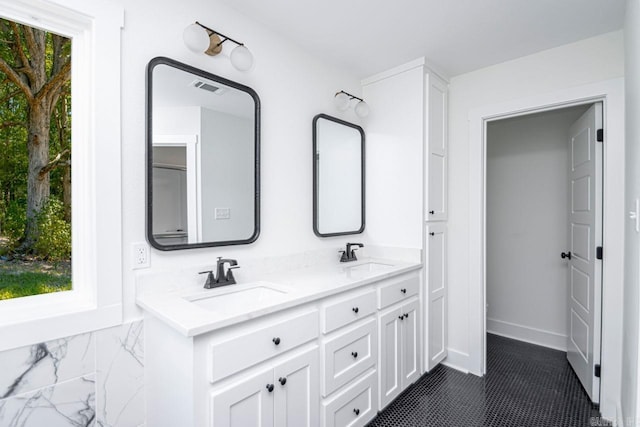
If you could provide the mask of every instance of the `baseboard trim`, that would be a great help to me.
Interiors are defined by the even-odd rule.
[[[447,350],[447,356],[442,363],[443,365],[464,373],[468,375],[469,371],[466,367],[468,366],[469,362],[469,355],[449,348]]]
[[[555,333],[500,320],[487,318],[487,332],[493,334],[530,343],[566,352],[567,350],[566,342],[567,338],[565,335]]]

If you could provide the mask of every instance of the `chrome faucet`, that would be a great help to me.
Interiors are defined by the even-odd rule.
[[[199,274],[208,274],[207,279],[204,285],[205,290],[223,286],[236,284],[232,269],[241,268],[237,265],[237,261],[233,259],[223,259],[222,257],[218,257],[216,266],[217,274],[215,276],[212,270],[200,272]],[[229,263],[229,266],[225,276],[224,265]]]
[[[355,250],[358,248],[351,249],[354,247],[359,247],[361,248],[365,246],[361,243],[347,243],[346,246],[346,250],[342,251],[340,251],[342,255],[341,254],[340,262],[346,262],[357,261],[357,256],[356,258]]]

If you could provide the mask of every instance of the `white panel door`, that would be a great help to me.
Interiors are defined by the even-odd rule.
[[[273,382],[273,370],[269,369],[240,381],[227,388],[214,392],[211,397],[212,419],[211,427],[274,427],[273,398],[273,393],[275,389]]]
[[[274,406],[275,426],[282,427],[319,427],[319,407],[320,403],[319,388],[318,357],[318,348],[316,347],[277,366],[274,370],[275,389],[274,394]]]
[[[600,381],[595,375],[595,365],[600,365],[601,308],[602,263],[596,257],[596,248],[602,245],[602,143],[597,141],[597,130],[602,128],[602,103],[596,103],[572,125],[569,137],[570,181],[570,205],[569,222],[570,232],[569,253],[562,252],[562,257],[567,260],[569,269],[569,291],[567,357],[570,364],[593,402],[599,403]]]
[[[427,73],[426,77],[427,99],[427,166],[428,170],[426,190],[426,204],[427,212],[426,221],[439,221],[447,219],[447,111],[447,84],[433,75]]]
[[[419,341],[419,301],[415,298],[413,301],[403,305],[401,309],[401,314],[403,318],[401,321],[402,333],[401,356],[402,388],[405,388],[417,380],[420,376],[419,355],[420,342]]]
[[[445,224],[427,226],[427,264],[426,268],[427,274],[427,314],[427,340],[426,344],[427,362],[427,372],[431,370],[447,357],[447,302],[447,237]]]
[[[400,308],[392,308],[382,313],[379,319],[380,334],[379,349],[380,360],[379,367],[379,377],[380,409],[384,408],[385,406],[398,396],[402,389],[401,374],[401,329],[400,318],[403,314]]]

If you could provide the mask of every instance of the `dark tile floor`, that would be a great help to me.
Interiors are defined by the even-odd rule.
[[[487,375],[483,378],[459,372],[441,365],[422,377],[370,423],[368,427],[422,427],[431,426],[446,427],[490,426],[501,427],[580,427],[599,425],[599,412],[593,406],[566,360],[567,353],[493,335],[488,335]]]

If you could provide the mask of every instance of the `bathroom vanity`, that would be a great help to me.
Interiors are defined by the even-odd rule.
[[[150,355],[145,366],[147,383],[147,423],[154,426],[364,426],[404,389],[418,378],[421,372],[421,312],[419,300],[421,264],[377,259],[369,259],[351,263],[331,263],[265,276],[264,280],[207,290],[192,288],[170,291],[139,291],[137,301],[145,311],[146,352]]]

